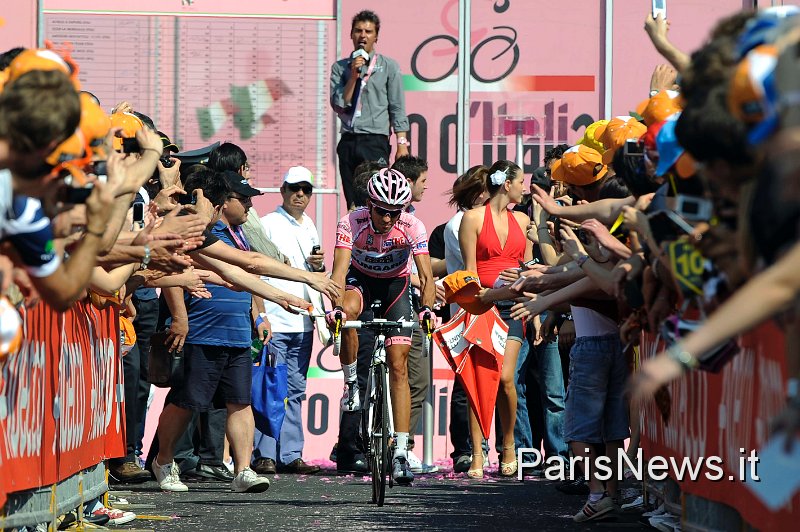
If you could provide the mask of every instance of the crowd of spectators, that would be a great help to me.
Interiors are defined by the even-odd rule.
[[[736,336],[777,315],[787,338],[787,403],[774,424],[791,437],[800,429],[800,359],[795,342],[799,322],[794,308],[800,283],[795,264],[800,191],[797,183],[799,11],[789,7],[740,12],[720,20],[699,50],[687,55],[669,41],[667,20],[648,16],[644,28],[668,64],[657,66],[637,112],[593,122],[575,145],[552,146],[530,179],[511,160],[472,168],[453,182],[450,205],[457,209],[451,219],[428,233],[434,277],[472,270],[483,288],[477,298],[496,307],[509,330],[497,401],[499,475],[517,477],[519,448],[543,448],[548,459],[568,463],[570,457],[608,456],[613,468],[626,439],[628,456],[636,455],[641,402],[668,393],[666,385],[686,372],[719,367],[737,354]],[[80,299],[114,308],[137,335],[123,355],[127,454],[108,462],[112,482],[135,483],[155,478],[162,490],[185,491],[190,476],[228,481],[235,492],[264,492],[274,472],[313,474],[320,469],[304,461],[301,404],[316,326],[313,317],[344,289],[329,278],[315,225],[304,212],[315,187],[313,173],[302,167],[288,168],[281,187],[282,206],[260,219],[251,200],[262,193],[253,186],[246,153],[233,143],[215,144],[193,160],[174,157],[179,148],[146,116],[122,101],[107,115],[91,92],[82,91],[74,62],[54,50],[14,49],[0,55],[0,279],[4,354],[18,346],[17,310],[42,304],[64,312]],[[280,435],[255,434],[250,405],[253,339],[268,342],[290,369],[286,417]],[[450,399],[450,433],[454,471],[483,479],[490,452],[458,382]],[[183,375],[171,388],[148,459],[140,455],[150,387],[147,360],[155,347],[185,353]],[[561,491],[589,496],[573,518],[577,522],[603,518],[620,510],[619,481],[577,471],[576,479],[558,484]],[[354,153],[361,137],[386,136],[382,126],[363,133],[349,120],[339,151],[348,154],[347,203],[355,208],[367,204],[366,183],[388,160],[368,161]],[[412,410],[408,446],[411,471],[424,471],[412,449],[430,378],[418,336],[407,360]],[[340,472],[367,472],[356,414],[343,411],[335,456]],[[408,178],[413,202],[424,201],[428,168],[424,160],[409,154],[404,131],[395,131],[400,142],[392,167]],[[370,51],[381,25],[371,14],[353,20],[354,48]],[[667,350],[642,362],[638,348],[643,332],[659,335]],[[355,88],[346,80],[330,95],[335,108],[346,113]],[[90,505],[94,517],[121,524],[133,516]],[[358,359],[361,379],[372,343],[362,331]],[[367,59],[358,57],[334,66],[358,76]],[[391,127],[408,127],[400,104],[386,120]],[[436,311],[445,322],[459,310],[442,303]]]

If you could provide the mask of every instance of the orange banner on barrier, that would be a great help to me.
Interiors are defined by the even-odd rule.
[[[742,476],[742,465],[751,451],[763,448],[770,436],[769,424],[785,405],[785,386],[786,379],[784,334],[771,322],[740,338],[740,352],[717,373],[694,371],[668,386],[671,396],[671,414],[667,424],[653,401],[644,408],[641,444],[645,457],[661,456],[679,461],[686,457],[694,461],[700,458],[720,457],[723,473],[719,480],[711,481],[701,474],[697,480],[678,480],[684,492],[725,504],[736,509],[745,521],[761,530],[788,530],[796,527],[800,505],[800,493],[796,493],[790,502],[777,511],[771,511],[739,480]],[[642,359],[649,358],[665,347],[651,335],[645,335],[642,346]]]
[[[42,303],[30,310],[22,310],[25,332],[21,349],[0,362],[0,505],[4,504],[7,493],[50,485],[62,480],[107,458],[121,456],[125,454],[123,377],[119,347],[118,313],[113,309],[98,310],[86,302],[78,302],[67,312],[59,313]]]

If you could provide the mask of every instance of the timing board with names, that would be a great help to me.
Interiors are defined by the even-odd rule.
[[[332,186],[335,175],[331,157],[334,121],[328,102],[328,74],[330,65],[335,59],[335,22],[331,20],[274,16],[218,17],[173,15],[45,12],[44,36],[58,48],[67,45],[79,66],[82,88],[96,94],[106,111],[124,100],[149,117],[183,149],[196,149],[218,140],[234,142],[244,148],[258,187],[277,187],[287,167],[301,164],[312,170],[320,187]]]

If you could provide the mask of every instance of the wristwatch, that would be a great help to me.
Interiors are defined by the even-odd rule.
[[[405,137],[397,137],[397,144],[406,146],[409,145],[409,142],[407,138]]]
[[[588,261],[590,257],[586,254],[582,254],[575,258],[574,260],[578,267],[580,268],[582,267],[584,263]]]
[[[681,366],[684,371],[695,370],[699,365],[699,360],[683,349],[678,343],[666,350],[667,355]]]
[[[148,267],[149,263],[151,259],[151,251],[149,245],[145,244],[144,247],[144,256],[143,258],[139,269],[142,270],[146,270]]]

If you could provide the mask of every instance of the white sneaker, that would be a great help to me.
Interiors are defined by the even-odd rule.
[[[341,410],[344,411],[352,412],[361,410],[359,392],[359,388],[357,382],[345,382],[344,393],[341,402]]]
[[[407,452],[407,461],[410,469],[412,473],[419,474],[423,473],[423,468],[421,460],[409,449]]]
[[[152,464],[152,468],[157,481],[161,489],[165,491],[178,492],[184,492],[188,491],[188,487],[182,483],[179,476],[180,470],[175,462],[173,461],[168,465],[159,465],[154,458]]]
[[[117,509],[109,508],[102,506],[90,514],[96,516],[105,515],[109,517],[108,525],[122,525],[134,520],[138,516],[134,513],[129,511],[124,511]]]
[[[227,461],[223,461],[223,464],[228,471],[232,474],[234,474],[234,463],[232,458],[228,458],[230,459]]]
[[[270,486],[270,482],[267,478],[258,476],[253,470],[248,467],[241,471],[234,479],[231,486],[231,491],[239,493],[260,493],[266,491]]]

